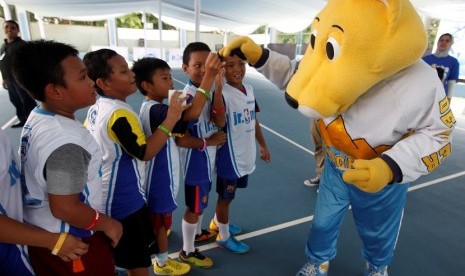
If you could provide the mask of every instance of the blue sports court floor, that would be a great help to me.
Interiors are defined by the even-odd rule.
[[[245,255],[237,255],[216,247],[215,242],[206,242],[199,245],[199,249],[214,260],[214,266],[209,269],[192,269],[189,275],[246,275],[286,276],[294,275],[305,261],[304,246],[307,237],[308,229],[313,217],[317,188],[304,186],[302,181],[314,175],[313,145],[309,137],[309,120],[285,104],[283,93],[262,77],[251,69],[245,81],[252,84],[261,110],[257,117],[261,124],[273,160],[269,165],[257,160],[257,167],[250,179],[249,188],[239,191],[231,209],[231,222],[241,225],[244,231],[238,238],[248,243],[252,249]],[[420,275],[424,276],[465,275],[465,141],[465,116],[463,112],[465,108],[465,86],[461,85],[457,94],[462,97],[453,98],[452,107],[457,119],[457,125],[453,142],[453,153],[446,162],[430,175],[423,177],[411,184],[405,209],[404,218],[393,262],[389,269],[389,274],[393,276]],[[360,241],[356,232],[350,210],[342,226],[338,246],[338,255],[330,262],[329,275],[334,276],[362,275],[364,261],[360,254]],[[20,130],[8,127],[15,122],[14,110],[8,99],[7,93],[0,93],[0,123],[16,148],[18,146]],[[184,210],[184,195],[181,189],[178,199],[179,207],[174,215],[173,232],[169,239],[171,257],[175,258],[182,245],[181,221]],[[213,189],[210,195],[210,205],[204,216],[204,225],[206,228],[213,214],[217,196]],[[181,89],[186,80],[186,75],[179,69],[175,68],[172,72],[176,88]],[[128,101],[138,112],[142,97],[139,93],[128,98]],[[76,113],[79,120],[84,119],[85,109]]]

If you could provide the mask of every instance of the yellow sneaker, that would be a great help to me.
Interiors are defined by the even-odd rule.
[[[168,259],[164,267],[159,267],[157,263],[153,264],[153,268],[155,276],[156,275],[183,275],[187,274],[190,270],[190,265],[185,263],[183,263],[170,259]]]
[[[242,232],[242,228],[238,225],[232,224],[230,222],[229,226],[229,230],[230,234],[234,235],[235,236],[241,233]],[[212,219],[209,225],[209,230],[217,232],[219,232],[218,226],[216,224],[214,220],[215,219]]]
[[[213,266],[213,260],[208,257],[201,254],[197,248],[196,247],[195,252],[191,252],[187,256],[185,251],[181,250],[179,254],[179,258],[182,262],[187,263],[193,266],[195,266],[201,268],[208,268],[212,266]]]

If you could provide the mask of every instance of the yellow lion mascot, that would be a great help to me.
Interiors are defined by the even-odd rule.
[[[306,116],[319,119],[318,126],[326,147],[326,159],[318,196],[314,218],[306,246],[307,262],[296,275],[327,275],[330,260],[335,257],[338,233],[345,212],[351,205],[357,229],[363,243],[362,254],[367,263],[364,275],[388,275],[387,268],[392,259],[399,231],[409,183],[437,168],[451,154],[451,134],[456,122],[441,84],[434,70],[420,59],[427,45],[424,27],[414,8],[408,0],[330,0],[312,21],[310,44],[300,64],[278,53],[262,48],[246,37],[237,38],[220,51],[221,55],[227,56],[241,51],[251,65],[279,87],[285,89],[287,102]]]

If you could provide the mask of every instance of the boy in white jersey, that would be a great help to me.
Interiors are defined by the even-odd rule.
[[[130,275],[149,275],[148,268],[151,264],[151,255],[158,252],[156,240],[151,227],[149,214],[143,189],[144,165],[141,161],[150,160],[156,155],[165,144],[174,126],[187,106],[183,107],[182,102],[178,100],[180,93],[174,96],[165,119],[154,134],[146,137],[144,133],[138,116],[126,102],[126,98],[137,91],[135,75],[129,68],[125,59],[114,51],[109,49],[103,49],[85,54],[84,59],[89,75],[97,84],[97,91],[101,96],[89,110],[87,116],[87,128],[96,139],[103,153],[104,163],[102,170],[103,175],[104,203],[105,213],[123,223],[123,235],[119,244],[114,251],[115,262],[117,266],[127,269]]]
[[[183,54],[183,71],[189,76],[189,80],[184,89],[187,94],[188,102],[192,102],[192,106],[183,115],[183,120],[188,122],[188,131],[189,135],[202,139],[203,143],[198,149],[186,148],[181,148],[181,159],[183,163],[185,187],[186,210],[182,221],[183,241],[183,247],[179,255],[181,260],[192,265],[203,268],[211,267],[214,263],[210,258],[203,255],[195,248],[194,241],[203,241],[213,238],[218,233],[201,228],[203,211],[208,205],[208,195],[210,191],[216,155],[216,144],[210,144],[207,139],[219,131],[210,118],[211,95],[209,91],[220,69],[223,65],[218,56],[210,51],[209,46],[201,42],[194,42],[187,45]],[[220,65],[213,70],[212,64],[206,61],[212,58],[216,59]],[[223,134],[224,142],[226,138]]]
[[[59,239],[60,234],[56,233],[51,233],[41,228],[35,227],[22,223],[23,219],[23,205],[20,182],[20,178],[19,163],[15,153],[7,137],[2,129],[0,129],[0,223],[2,226],[0,229],[0,264],[2,264],[1,274],[15,276],[15,275],[22,276],[34,275],[27,256],[27,250],[21,245],[28,245],[46,248],[52,250]],[[67,261],[76,259],[87,252],[89,246],[73,235],[68,235],[60,249],[57,253],[62,260]]]
[[[61,43],[41,40],[27,43],[18,50],[15,66],[15,75],[19,83],[37,100],[43,103],[31,113],[21,133],[21,181],[24,199],[24,218],[26,222],[54,233],[61,233],[60,238],[55,245],[51,255],[48,249],[34,246],[29,246],[29,255],[33,269],[37,275],[70,275],[81,270],[82,275],[110,275],[115,273],[110,243],[116,247],[122,234],[122,227],[120,223],[101,213],[102,207],[102,196],[100,170],[102,162],[101,153],[96,142],[82,124],[74,118],[74,111],[92,104],[97,100],[93,81],[89,79],[83,62],[79,59],[77,49]],[[87,254],[81,256],[80,262],[64,262],[55,256],[60,249],[63,240],[68,233],[79,237],[89,245]]]
[[[248,245],[236,239],[230,230],[229,219],[229,208],[232,201],[235,197],[236,188],[247,188],[248,177],[255,169],[256,150],[255,139],[260,146],[259,150],[261,159],[268,163],[271,159],[256,114],[259,110],[252,86],[243,82],[246,70],[244,61],[236,55],[224,58],[226,62],[225,69],[225,76],[226,84],[217,81],[215,91],[215,101],[217,96],[222,95],[225,107],[219,109],[213,106],[212,113],[225,116],[224,130],[227,134],[228,140],[217,152],[217,185],[216,190],[218,194],[215,216],[210,225],[210,229],[220,232],[215,240],[218,245],[235,253],[246,253],[249,249]]]
[[[154,274],[159,275],[185,275],[191,267],[187,264],[168,259],[168,241],[167,232],[172,224],[172,213],[177,207],[175,199],[179,188],[180,176],[180,165],[178,145],[191,148],[200,148],[204,145],[202,139],[185,134],[187,124],[181,119],[174,127],[171,135],[165,145],[155,157],[147,163],[146,193],[148,204],[151,214],[152,225],[159,245],[160,253],[156,254],[156,264],[154,264]],[[155,132],[165,118],[168,110],[168,105],[162,103],[168,96],[168,91],[174,88],[169,65],[165,61],[155,58],[144,58],[135,62],[132,69],[136,75],[136,83],[140,92],[147,98],[141,105],[140,116],[145,134],[148,136]],[[206,139],[208,145],[223,144],[226,138],[224,133],[216,133]],[[216,61],[213,54],[207,62]]]

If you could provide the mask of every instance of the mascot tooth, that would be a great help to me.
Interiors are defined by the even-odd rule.
[[[451,154],[451,138],[456,123],[437,73],[421,59],[427,44],[426,34],[422,22],[409,0],[330,0],[312,21],[310,44],[300,63],[278,53],[262,48],[247,37],[238,37],[219,52],[226,57],[233,51],[241,51],[249,63],[281,89],[286,91],[285,97],[290,106],[297,109],[306,116],[319,118],[318,125],[325,144],[326,158],[316,206],[316,210],[306,245],[307,262],[296,275],[326,275],[330,260],[335,257],[338,233],[344,212],[351,206],[359,234],[362,240],[362,254],[367,263],[365,274],[387,275],[387,267],[391,262],[398,236],[409,183],[435,170]]]

